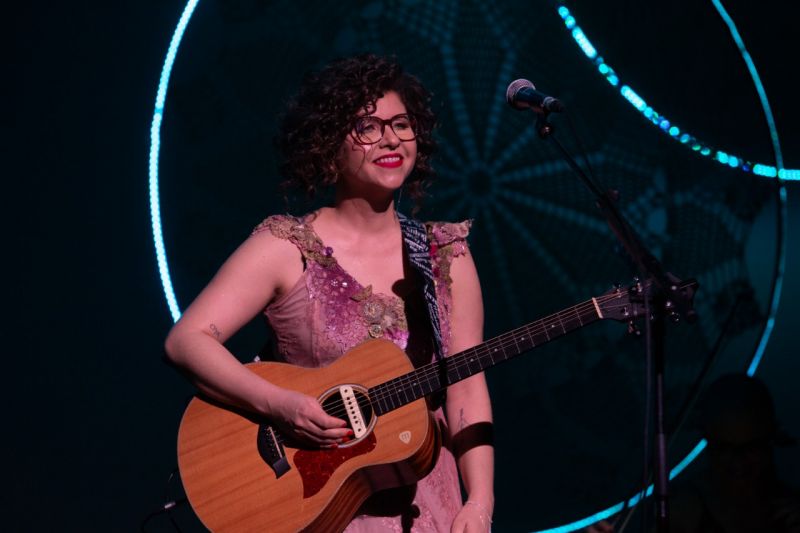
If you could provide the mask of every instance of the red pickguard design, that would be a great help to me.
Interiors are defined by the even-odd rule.
[[[338,467],[351,458],[370,452],[376,447],[376,437],[372,431],[367,438],[350,447],[325,450],[300,450],[295,453],[293,462],[299,473],[303,482],[304,498],[310,497],[319,492]]]

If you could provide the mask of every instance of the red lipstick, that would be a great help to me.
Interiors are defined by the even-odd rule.
[[[386,168],[397,168],[401,166],[403,161],[403,157],[399,154],[395,153],[391,153],[382,156],[373,161],[373,163],[381,167]]]

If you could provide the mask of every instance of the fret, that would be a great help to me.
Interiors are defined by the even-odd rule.
[[[460,371],[458,367],[458,365],[456,365],[454,369],[455,370],[459,380],[463,379],[465,377],[463,376],[462,376]]]
[[[527,332],[530,343],[530,348],[532,348],[536,347],[536,343],[531,331],[532,329],[531,325],[530,325],[525,327],[525,328]]]
[[[408,395],[408,390],[407,385],[403,384],[405,385],[400,386],[400,390],[405,398],[405,402],[403,403],[409,403],[410,401]],[[399,392],[398,394],[398,400],[399,398]]]
[[[443,388],[440,378],[441,372],[441,368],[436,368],[435,374],[431,375],[427,378],[427,382],[430,389],[430,392],[434,392],[439,390]]]
[[[392,409],[389,409],[388,403],[386,400],[386,394],[385,387],[382,387],[382,390],[377,394],[381,396],[380,397],[379,405],[382,407],[382,412],[385,413],[389,412]]]
[[[389,392],[388,391],[385,397],[385,401],[389,406],[389,410],[393,410],[397,408],[397,407],[394,402],[395,395],[393,391]]]
[[[413,394],[415,398],[423,397],[426,393],[423,390],[422,386],[420,382],[420,378],[415,371],[411,384]]]
[[[458,369],[458,362],[459,358],[455,356],[451,357],[445,358],[446,364],[446,373],[447,385],[455,383],[461,380],[460,373]]]
[[[491,362],[488,366],[492,366],[492,365],[496,364],[497,361],[495,359],[492,352],[490,351],[485,351],[485,354],[488,355],[489,358]]]
[[[520,348],[517,342],[516,335],[513,334],[513,332],[510,334],[513,341],[516,349],[515,353],[517,354],[521,352]]]
[[[434,381],[429,377],[424,380],[424,385],[427,389],[425,393],[426,395],[431,393],[439,389],[439,385],[438,380]]]
[[[528,332],[520,337],[520,342],[524,343],[522,351],[532,348],[535,346],[532,341],[529,332]],[[527,332],[527,327],[526,330]]]
[[[568,332],[563,322],[561,317],[562,313],[557,313],[556,316],[558,320],[560,325],[563,332],[563,334],[566,334]]]

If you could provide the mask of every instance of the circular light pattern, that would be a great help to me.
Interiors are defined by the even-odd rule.
[[[167,89],[172,69],[182,37],[197,4],[199,0],[189,0],[180,18],[172,37],[160,76],[150,133],[151,139],[149,158],[149,200],[151,219],[151,223],[158,268],[162,286],[169,309],[174,322],[180,318],[181,312],[174,291],[168,265],[162,230],[159,196],[159,185],[158,162],[160,150],[160,134]]]
[[[614,87],[618,89],[622,97],[627,101],[665,134],[702,156],[709,157],[719,163],[742,171],[769,178],[779,178],[783,180],[800,180],[800,169],[782,169],[782,161],[778,152],[778,166],[752,162],[743,158],[715,148],[699,140],[675,124],[648,105],[645,100],[628,85],[622,84],[618,75],[593,46],[567,7],[561,4],[558,8],[558,13],[577,44],[596,67],[599,73]],[[729,27],[739,49],[748,67],[764,108],[773,142],[778,138],[774,122],[763,87],[749,54],[746,50],[729,16],[719,2],[715,0],[714,4]]]
[[[159,271],[165,295],[173,320],[177,321],[181,313],[172,285],[163,238],[159,202],[158,161],[160,145],[160,131],[170,73],[183,35],[198,1],[190,0],[185,7],[171,40],[160,78],[152,124],[149,173],[150,203],[153,235]],[[489,168],[475,155],[481,152],[470,128],[464,129],[457,123],[468,158],[463,165],[479,178],[498,171],[518,146],[509,147]],[[454,59],[455,51],[450,40],[442,36],[441,50],[446,84],[450,84],[453,109],[458,113],[467,114],[468,105],[464,98],[465,93],[459,85],[459,72]],[[636,503],[653,491],[651,487],[642,494],[637,494],[625,501],[571,523],[541,531],[555,532],[575,530],[612,515]],[[510,183],[539,174],[559,172],[559,165],[546,162],[530,169],[505,173],[500,183],[486,185],[498,198],[509,200],[507,191],[497,188],[504,182]],[[457,207],[469,207],[473,212],[478,208],[485,216],[487,228],[494,234],[495,214],[500,217],[508,217],[505,213],[490,206],[469,205],[466,195],[455,199],[450,211],[458,212]],[[667,134],[686,145],[694,139],[651,109],[649,119],[655,123]],[[773,290],[772,308],[757,355],[753,360],[749,371],[751,375],[757,366],[773,325],[780,285],[779,277]],[[573,37],[588,57],[597,58],[597,52],[567,11],[565,22],[572,30]],[[751,164],[738,158],[702,145],[698,150],[702,155],[713,156],[718,162],[747,171],[744,166]],[[539,210],[562,210],[561,216],[574,216],[583,224],[593,225],[594,221],[548,202],[516,196],[512,199],[517,202],[533,202]],[[497,134],[499,112],[494,108],[485,127],[484,152],[489,152]],[[506,52],[498,78],[498,87],[501,93],[505,80],[510,78],[514,47],[504,46]],[[706,446],[706,441],[700,441],[682,461],[671,470],[670,478],[679,474]],[[622,95],[647,116],[648,105],[628,87]],[[618,86],[620,80],[608,65],[601,61],[597,68],[612,85]],[[509,217],[497,221],[510,224],[510,229],[524,234],[527,230]],[[498,268],[504,271],[509,259],[504,257],[502,249],[498,249],[496,257]],[[768,167],[752,165],[752,173],[769,176]],[[543,253],[539,258],[545,265],[550,258],[555,270],[559,263]],[[452,148],[442,145],[446,157],[458,160],[460,155],[446,152]],[[501,291],[514,292],[509,281],[504,285],[501,278]],[[784,172],[776,171],[774,175],[784,179],[795,179],[791,173],[787,178]],[[439,25],[431,35],[443,35],[442,29]],[[604,156],[600,153],[593,156],[600,161]],[[564,18],[561,8],[567,9],[562,5],[558,12]]]

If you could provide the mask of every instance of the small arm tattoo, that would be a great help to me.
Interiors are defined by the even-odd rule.
[[[214,323],[211,323],[209,327],[212,333],[215,338],[220,339],[221,335],[220,331]]]

